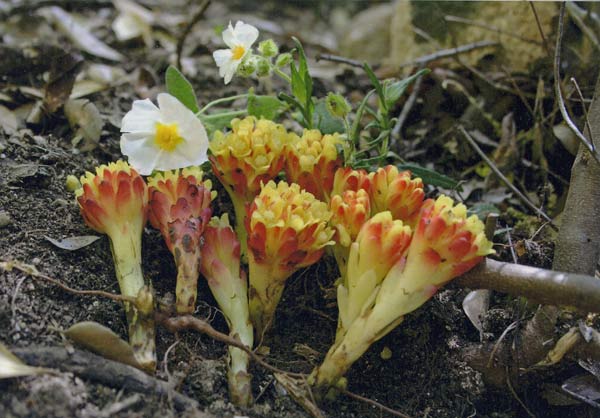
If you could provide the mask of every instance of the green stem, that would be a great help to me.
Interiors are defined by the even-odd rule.
[[[237,116],[241,116],[247,114],[247,110],[240,110],[236,111],[230,111],[217,113],[209,115],[203,116],[200,118],[204,121],[208,121],[222,118],[226,116],[230,116],[234,117]]]
[[[235,405],[247,407],[253,402],[251,383],[251,376],[248,372],[249,362],[249,354],[237,347],[229,346],[229,358],[228,379],[230,395]],[[230,327],[230,336],[239,338],[242,343],[251,349],[254,343],[253,334],[253,328],[249,318],[248,303],[247,293],[243,292],[243,298],[237,298],[235,305],[231,306],[232,311],[229,315]]]
[[[241,94],[223,98],[217,99],[211,102],[210,102],[201,109],[196,113],[196,117],[202,114],[208,110],[210,108],[218,104],[224,103],[236,100],[242,98],[247,98],[248,94],[246,92],[245,94]]]
[[[291,85],[291,77],[289,76],[280,69],[277,67],[273,66],[272,68],[274,73],[276,74],[289,84]]]

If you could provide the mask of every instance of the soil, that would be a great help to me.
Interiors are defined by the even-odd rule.
[[[467,289],[445,289],[374,346],[353,366],[348,375],[349,390],[413,417],[453,418],[478,416],[500,418],[528,417],[521,401],[538,417],[600,416],[586,404],[550,405],[546,399],[577,366],[559,366],[550,372],[532,372],[518,382],[512,382],[516,395],[507,386],[493,387],[461,358],[461,347],[479,342],[480,335],[463,313],[461,305]],[[84,223],[73,195],[64,187],[69,174],[78,176],[100,164],[120,159],[118,127],[106,122],[101,140],[93,151],[81,152],[70,144],[72,133],[61,111],[45,117],[42,125],[30,126],[10,135],[0,129],[0,259],[22,261],[74,288],[118,292],[107,237],[75,251],[62,250],[46,240],[94,234]],[[0,380],[0,417],[191,417],[195,416],[289,418],[308,416],[266,370],[253,363],[252,368],[255,406],[242,410],[229,403],[224,360],[226,347],[206,336],[190,332],[173,335],[159,328],[157,338],[159,364],[156,378],[170,382],[177,391],[199,402],[199,408],[178,412],[170,398],[147,391],[140,396],[125,387],[115,387],[65,372],[24,378]],[[0,272],[0,341],[10,348],[49,346],[72,347],[59,332],[80,321],[97,321],[126,338],[126,322],[122,306],[108,299],[90,296],[77,296],[13,270]],[[326,257],[316,265],[293,276],[287,284],[272,331],[265,344],[271,349],[266,360],[281,369],[308,373],[320,362],[334,338],[337,312],[331,294],[336,275],[334,260]],[[161,298],[173,293],[176,273],[172,259],[159,233],[148,225],[143,234],[143,269]],[[533,308],[522,310],[518,300],[495,294],[486,319],[486,338],[495,341],[515,318],[527,319]],[[90,96],[106,121],[120,119],[138,93],[131,84]],[[340,395],[337,399],[320,405],[327,416],[352,418],[393,416],[371,405]],[[191,79],[197,91],[207,92],[204,100],[240,92],[253,85],[260,89],[266,87],[247,80],[238,81],[224,88],[213,68]],[[227,333],[227,327],[205,283],[200,282],[197,316],[209,319],[215,328]],[[128,72],[147,64],[159,75],[164,71],[164,55],[158,58],[131,49],[131,61],[125,65]],[[223,192],[214,209],[215,215],[231,209]],[[538,265],[548,264],[546,253],[531,262]],[[201,62],[206,62],[206,51],[197,51]],[[391,350],[391,356],[384,361],[381,352]]]

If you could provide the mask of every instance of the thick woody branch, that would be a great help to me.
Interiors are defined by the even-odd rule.
[[[576,274],[560,272],[510,263],[501,262],[486,258],[482,263],[452,282],[457,286],[475,289],[490,289],[518,296],[523,296],[543,304],[552,305],[571,306],[586,312],[600,312],[600,281],[594,277],[582,274]]]

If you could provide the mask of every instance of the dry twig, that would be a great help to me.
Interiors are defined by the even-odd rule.
[[[359,68],[363,68],[363,63],[359,61],[331,54],[325,54],[321,53],[316,55],[316,60],[317,62],[321,60],[329,61],[339,63],[346,64],[355,67]]]
[[[136,306],[137,302],[135,298],[98,290],[80,290],[72,288],[66,285],[58,280],[41,273],[33,266],[16,261],[0,261],[0,270],[10,271],[13,269],[20,271],[36,279],[40,279],[50,283],[70,293],[80,295],[105,297],[114,301],[124,302],[128,302]]]
[[[176,391],[166,382],[156,379],[133,367],[84,351],[76,349],[69,353],[65,347],[28,347],[11,349],[13,353],[30,365],[55,368],[67,372],[75,373],[80,377],[102,383],[110,387],[129,390],[142,393],[155,393],[162,396],[167,396],[171,395],[175,406],[179,410],[193,408],[197,409],[199,405],[196,401]],[[198,417],[205,417],[200,411]]]
[[[366,403],[370,404],[390,414],[398,417],[407,418],[411,418],[410,416],[405,414],[401,412],[390,408],[378,402],[364,397],[360,395],[354,393],[347,390],[341,390],[341,392],[347,396],[360,401]]]
[[[477,289],[489,289],[518,296],[523,296],[544,304],[555,305],[572,306],[584,311],[595,312],[600,312],[600,280],[588,275],[562,272],[515,264],[497,261],[487,258],[482,263],[452,282],[456,286]]]
[[[415,60],[404,63],[399,66],[401,68],[409,66],[421,66],[426,64],[429,62],[444,58],[451,57],[477,49],[488,47],[497,46],[499,42],[491,41],[479,41],[469,44],[463,45],[453,48],[436,51],[436,52],[416,58]]]
[[[419,92],[423,77],[421,76],[416,80],[411,93],[409,97],[405,103],[394,127],[392,130],[391,135],[392,141],[397,142],[400,138],[400,134],[403,126],[409,114],[417,100],[417,96]],[[424,65],[421,65],[417,70],[417,72],[424,68]]]
[[[557,226],[555,225],[550,217],[538,208],[519,190],[507,179],[481,149],[465,129],[465,128],[459,125],[458,129],[471,146],[497,176],[505,183],[507,187],[521,199],[525,204],[528,207],[550,224],[553,229],[558,230]]]
[[[555,93],[559,109],[564,120],[567,125],[580,141],[585,146],[596,161],[600,164],[600,155],[597,151],[594,146],[581,132],[572,120],[566,109],[565,103],[562,95],[560,73],[561,48],[564,26],[565,2],[562,2],[561,5],[559,17],[557,38],[555,51],[554,68],[554,73]]]
[[[211,0],[205,0],[200,6],[198,10],[184,29],[183,32],[178,40],[176,48],[176,63],[177,67],[180,71],[182,70],[181,61],[181,56],[183,51],[183,47],[186,39],[194,25],[201,19],[204,13],[210,4]]]
[[[285,374],[291,377],[304,377],[304,374],[285,371],[271,365],[265,361],[253,351],[237,339],[216,330],[207,322],[189,315],[174,317],[168,317],[161,313],[156,313],[156,322],[162,325],[170,332],[176,332],[189,329],[205,334],[216,340],[240,349],[247,353],[253,360],[266,369],[275,373]]]
[[[539,17],[533,1],[529,1],[529,4],[531,8],[534,15],[540,36],[541,36],[543,45],[549,57],[553,56],[552,55],[549,47],[539,19]]]

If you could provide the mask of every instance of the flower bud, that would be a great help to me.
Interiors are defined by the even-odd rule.
[[[252,75],[256,70],[257,65],[256,64],[257,59],[253,56],[248,56],[239,66],[237,70],[237,74],[243,77],[248,77]]]
[[[69,192],[74,192],[81,187],[81,184],[79,180],[76,176],[72,175],[68,175],[65,182],[66,188]]]
[[[292,55],[289,53],[283,53],[278,56],[275,63],[276,67],[283,67],[288,65],[292,60]]]
[[[259,53],[263,56],[269,58],[269,57],[273,57],[277,55],[279,51],[279,49],[276,43],[271,39],[267,39],[259,43],[258,48]]]
[[[268,59],[267,59],[263,57],[258,57],[256,61],[256,75],[259,77],[266,77],[270,75],[271,71],[271,65]]]
[[[327,96],[325,101],[328,112],[333,116],[343,118],[352,110],[349,104],[343,96],[330,92],[329,92]]]

